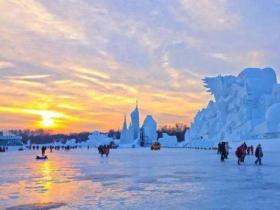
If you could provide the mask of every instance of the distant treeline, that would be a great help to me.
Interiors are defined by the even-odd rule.
[[[158,134],[158,138],[162,138],[164,132],[171,136],[175,136],[177,137],[177,141],[180,142],[185,140],[185,133],[188,128],[189,130],[189,127],[185,124],[181,123],[177,123],[174,125],[168,125],[160,126],[157,132]]]
[[[87,140],[89,135],[90,135],[90,132],[71,133],[69,134],[52,134],[50,131],[41,129],[33,130],[26,129],[22,130],[18,129],[20,130],[9,130],[9,133],[22,136],[23,143],[27,143],[28,139],[29,141],[30,139],[31,143],[42,144],[56,142],[56,141],[65,142],[70,139],[76,139],[76,142],[80,142],[85,141]]]
[[[47,130],[39,129],[34,130],[26,129],[15,129],[13,130],[9,130],[9,133],[22,136],[23,143],[27,143],[28,139],[29,140],[34,144],[39,144],[52,143],[58,141],[63,142],[63,143],[70,139],[76,139],[76,142],[81,142],[86,141],[91,133],[89,132],[72,133],[68,134],[52,134],[51,131]],[[163,133],[167,133],[167,134],[172,136],[176,136],[178,141],[184,141],[184,139],[185,133],[188,128],[188,126],[184,124],[178,123],[176,123],[175,126],[168,125],[160,126],[158,130],[157,129],[158,138],[161,138],[163,135]],[[119,130],[110,129],[107,133],[102,133],[108,135],[108,137],[115,139],[120,139],[121,131]]]

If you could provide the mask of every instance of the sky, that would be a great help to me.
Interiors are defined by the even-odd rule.
[[[223,0],[60,0],[53,1],[44,0],[0,0],[0,129],[23,128],[35,129],[42,128],[65,133],[71,132],[116,129],[121,128],[124,114],[128,115],[135,106],[135,101],[138,100],[142,122],[147,114],[151,114],[160,125],[180,123],[189,124],[198,110],[206,106],[211,97],[204,89],[202,79],[207,76],[228,75],[236,75],[246,67],[273,67],[279,76],[280,64],[280,1],[248,0],[227,1]]]

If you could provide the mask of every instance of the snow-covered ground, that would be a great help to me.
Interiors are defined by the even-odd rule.
[[[0,153],[0,209],[11,207],[19,210],[19,205],[28,204],[27,208],[36,207],[38,203],[44,203],[50,207],[59,207],[56,209],[130,209],[167,209],[201,209],[206,210],[217,209],[243,209],[250,210],[267,209],[280,209],[280,155],[279,151],[267,151],[264,145],[264,153],[263,166],[255,166],[253,162],[255,158],[251,156],[246,158],[244,165],[238,166],[235,157],[231,154],[228,161],[221,163],[215,151],[206,150],[164,149],[157,151],[151,151],[147,149],[124,149],[112,150],[109,158],[100,158],[96,151],[83,149],[71,151],[56,151],[48,155],[49,161],[37,161],[33,158],[38,154],[34,151],[12,151],[5,153]]]

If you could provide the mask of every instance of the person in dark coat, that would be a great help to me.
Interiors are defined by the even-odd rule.
[[[45,152],[47,148],[44,146],[43,145],[41,149],[42,155],[43,156],[45,156]]]
[[[241,145],[242,156],[241,154],[241,162],[244,162],[245,161],[246,153],[247,155],[246,150],[247,152],[247,146],[245,142]]]
[[[255,155],[257,159],[255,162],[255,164],[257,164],[262,165],[261,160],[262,156],[263,158],[263,153],[261,145],[259,144],[256,149],[255,154]]]
[[[227,158],[227,156],[226,146],[225,142],[222,142],[220,147],[221,161],[225,161],[223,160]]]
[[[102,158],[104,154],[104,146],[103,145],[99,145],[98,147],[98,151],[101,156]]]

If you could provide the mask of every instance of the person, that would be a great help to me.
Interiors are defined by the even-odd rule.
[[[221,161],[223,162],[225,158],[226,160],[227,156],[226,146],[225,142],[222,142],[220,147]]]
[[[44,146],[43,145],[41,149],[42,155],[43,156],[45,156],[46,147]]]
[[[256,149],[255,154],[255,155],[257,159],[255,162],[256,166],[259,162],[259,165],[262,165],[261,158],[263,157],[263,153],[262,148],[260,144],[259,143]]]
[[[244,162],[245,154],[246,156],[246,151],[244,145],[245,144],[242,145],[237,148],[235,153],[238,159],[238,164],[239,166],[241,162]]]
[[[246,154],[247,148],[247,146],[245,142],[241,145],[241,154],[242,152],[241,157],[241,162],[244,162],[245,160],[246,155],[247,153]]]
[[[99,145],[98,147],[98,151],[101,156],[102,158],[104,153],[104,149],[103,145]]]

